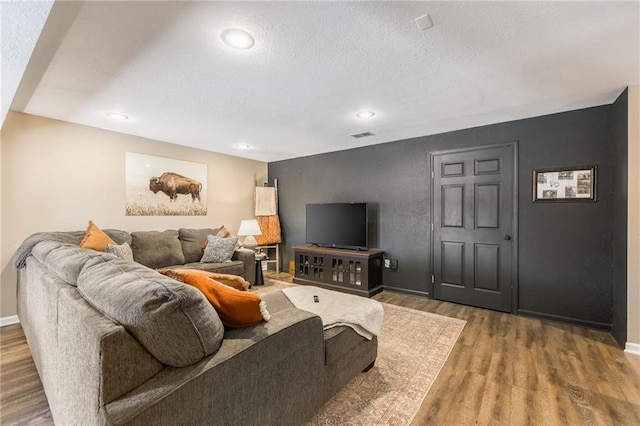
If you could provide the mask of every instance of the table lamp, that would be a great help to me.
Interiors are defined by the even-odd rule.
[[[238,236],[245,236],[243,243],[243,247],[253,250],[257,247],[258,244],[254,236],[263,234],[262,233],[258,223],[254,218],[249,220],[242,220],[239,229],[237,233]]]

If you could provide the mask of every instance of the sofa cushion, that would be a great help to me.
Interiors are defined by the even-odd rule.
[[[250,285],[245,279],[237,275],[218,273],[195,269],[187,269],[183,268],[173,269],[164,268],[158,270],[158,272],[171,278],[183,283],[185,282],[183,274],[186,272],[200,274],[217,281],[223,284],[241,291],[245,291],[249,289]]]
[[[237,237],[233,237],[223,238],[212,235],[208,235],[207,238],[207,243],[202,257],[200,261],[203,263],[221,263],[230,261],[233,255],[238,239]]]
[[[24,268],[26,259],[31,253],[35,245],[44,241],[52,241],[62,243],[71,244],[78,246],[86,235],[86,231],[66,231],[62,232],[42,232],[34,233],[23,241],[14,254],[12,262],[14,269]],[[126,242],[131,243],[131,237],[128,232],[114,229],[105,229],[104,232],[114,241],[118,244]]]
[[[364,337],[355,332],[352,328],[344,326],[339,326],[324,330],[325,350],[325,364],[328,365],[336,364],[341,360],[348,358],[348,354],[353,351],[356,346],[366,340]]]
[[[232,262],[216,263],[203,263],[199,262],[193,263],[189,263],[182,265],[176,265],[170,266],[167,268],[176,269],[180,268],[187,269],[194,269],[225,274],[231,274],[240,276],[245,277],[244,264],[242,261],[230,261]]]
[[[349,327],[343,326],[338,326],[324,330],[323,335],[325,343],[325,365],[331,365],[335,364],[340,360],[347,358],[349,353],[358,345],[367,340]],[[263,299],[269,308],[269,312],[273,315],[278,313],[287,309],[295,309],[295,307],[282,291],[278,291],[265,295]]]
[[[170,366],[181,367],[191,365],[216,352],[220,346],[223,338],[224,328],[215,310],[197,289],[183,284],[133,262],[112,258],[83,268],[78,277],[78,289],[85,299],[97,309],[115,321],[121,324],[152,354],[161,362]]]
[[[179,231],[179,237],[186,263],[198,262],[201,258],[203,254],[203,247],[207,241],[207,235],[213,235],[215,230],[213,228],[195,229],[180,228]]]
[[[115,229],[103,229],[103,233],[104,232],[114,241],[118,244],[128,243],[130,246],[132,242],[132,238],[129,232]]]
[[[183,228],[179,229],[179,238],[182,245],[182,249],[185,257],[185,263],[197,262],[201,259],[207,244],[207,236],[212,235],[224,238],[231,236],[230,232],[223,226],[216,228],[191,229]]]
[[[83,239],[80,243],[80,247],[85,248],[91,249],[99,251],[105,251],[106,246],[109,244],[115,245],[118,244],[114,241],[93,222],[89,221],[88,227],[85,235]]]
[[[164,231],[146,231],[132,232],[132,248],[134,260],[139,263],[153,269],[179,264],[185,264],[185,259],[180,241],[178,238],[178,231],[174,230],[168,230]]]
[[[225,326],[233,328],[239,328],[257,324],[264,320],[268,321],[270,318],[266,305],[257,294],[239,290],[229,287],[199,273],[189,272],[183,272],[182,275],[185,283],[193,286],[202,292],[216,310]]]
[[[77,280],[80,273],[85,266],[92,265],[96,263],[102,263],[104,258],[110,259],[114,258],[113,255],[91,249],[82,248],[75,245],[54,241],[47,240],[37,243],[32,249],[31,254],[65,282],[76,287]]]
[[[265,295],[261,297],[267,304],[269,311],[272,315],[278,312],[283,311],[287,309],[296,309],[289,299],[286,297],[282,291],[276,291]]]

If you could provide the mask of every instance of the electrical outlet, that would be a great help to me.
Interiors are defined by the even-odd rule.
[[[390,267],[390,269],[394,270],[398,268],[398,260],[396,259],[389,259]]]
[[[391,267],[390,263],[390,259],[384,259],[384,268],[388,268],[387,269]]]

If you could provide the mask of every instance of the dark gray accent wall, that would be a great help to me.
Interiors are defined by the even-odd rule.
[[[268,167],[269,179],[278,178],[281,216],[284,241],[283,260],[286,267],[293,258],[292,246],[305,244],[305,204],[310,203],[337,202],[369,202],[372,212],[371,247],[385,250],[387,257],[400,260],[397,271],[383,270],[384,287],[427,296],[430,288],[431,267],[430,226],[430,173],[429,154],[436,151],[484,146],[517,141],[519,145],[518,184],[519,231],[519,284],[518,313],[602,328],[611,327],[611,286],[613,174],[612,105],[603,106],[463,130],[336,152],[270,163]],[[532,171],[536,168],[588,165],[598,165],[597,203],[532,203]]]
[[[613,141],[614,147],[613,202],[613,236],[612,259],[613,264],[612,287],[612,334],[621,347],[625,347],[627,336],[627,210],[628,188],[628,89],[626,89],[613,104]]]

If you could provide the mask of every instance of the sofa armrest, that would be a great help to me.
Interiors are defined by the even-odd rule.
[[[255,252],[249,249],[239,248],[241,249],[236,249],[232,257],[232,260],[239,260],[243,262],[244,266],[244,278],[251,284],[249,285],[254,285],[256,276],[255,267]]]

